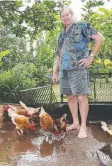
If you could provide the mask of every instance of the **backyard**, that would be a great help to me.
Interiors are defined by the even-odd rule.
[[[58,37],[62,31],[63,27],[60,18],[60,8],[66,5],[70,5],[74,0],[20,0],[12,1],[0,0],[0,77],[0,144],[0,166],[77,166],[100,166],[101,162],[98,157],[99,150],[109,158],[111,164],[106,166],[112,166],[112,152],[107,152],[106,155],[102,149],[112,144],[112,140],[109,134],[101,128],[101,120],[112,120],[112,72],[112,0],[81,0],[81,4],[82,8],[79,8],[81,16],[79,22],[85,22],[88,26],[93,27],[104,36],[105,40],[98,55],[89,67],[90,75],[90,92],[88,96],[89,100],[90,108],[87,125],[88,137],[82,140],[77,137],[79,131],[75,130],[66,133],[64,138],[61,140],[55,140],[52,142],[47,142],[36,132],[30,132],[19,137],[15,130],[15,125],[13,125],[9,117],[5,117],[2,109],[4,105],[11,104],[18,106],[19,101],[23,101],[28,107],[32,107],[34,108],[42,106],[51,114],[56,117],[62,116],[67,110],[67,125],[71,124],[72,120],[70,112],[68,108],[66,95],[60,94],[59,84],[53,84],[52,79],[53,69],[56,64]],[[88,52],[91,52],[94,42],[88,44],[89,48]],[[3,126],[1,125],[3,119]]]

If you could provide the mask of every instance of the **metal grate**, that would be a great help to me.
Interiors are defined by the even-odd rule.
[[[92,103],[98,103],[100,102],[108,104],[106,103],[112,103],[112,73],[94,73],[96,74],[90,73],[90,86],[89,86],[90,88],[88,98],[89,96],[89,102]],[[65,101],[64,100],[63,94],[61,94],[61,102]]]
[[[112,75],[110,74],[90,74],[90,89],[89,98],[90,102],[112,102]]]
[[[49,86],[45,86],[34,88],[22,90],[20,92],[21,96],[21,100],[27,105],[34,106],[39,106],[52,107],[56,107],[54,108],[58,107],[57,99],[56,98],[53,90],[51,85],[47,85]]]

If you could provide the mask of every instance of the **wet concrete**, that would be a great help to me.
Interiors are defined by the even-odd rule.
[[[15,132],[14,127],[10,122],[5,122],[4,125],[3,129],[0,130],[0,166],[7,166],[5,165],[14,166],[52,166],[50,165],[57,166],[91,166],[99,166],[100,164],[96,154],[96,151],[109,143],[111,143],[111,141],[108,134],[101,130],[100,124],[92,124],[88,123],[88,138],[84,139],[78,139],[77,136],[77,131],[71,131],[67,133],[64,139],[60,141],[56,141],[51,144],[44,142],[42,144],[42,139],[36,135],[32,133],[22,137],[18,139],[18,138]]]

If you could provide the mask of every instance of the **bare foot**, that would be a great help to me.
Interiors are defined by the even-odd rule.
[[[69,126],[66,128],[66,131],[71,131],[76,129],[79,130],[80,128],[80,126],[78,125],[73,124]]]
[[[81,127],[78,135],[78,138],[86,138],[87,136],[87,132],[85,127]]]

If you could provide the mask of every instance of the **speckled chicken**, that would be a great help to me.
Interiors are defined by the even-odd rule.
[[[41,107],[40,116],[39,114],[40,120],[40,124],[42,129],[47,130],[53,130],[54,125],[54,121],[50,115],[45,111],[43,107]]]
[[[12,122],[16,127],[16,130],[19,135],[23,134],[24,129],[26,129],[35,130],[35,126],[33,122],[30,122],[30,121],[29,117],[27,117],[23,115],[19,115],[11,108],[8,109],[8,114],[11,118]]]
[[[65,134],[66,130],[66,116],[68,115],[64,114],[61,118],[55,120],[55,125],[56,123],[57,128],[60,132],[64,132]]]

